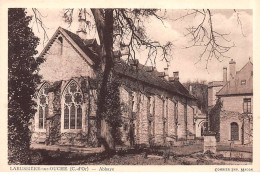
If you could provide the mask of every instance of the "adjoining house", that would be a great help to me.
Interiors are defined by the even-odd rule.
[[[39,88],[36,100],[38,105],[36,114],[32,122],[32,135],[31,139],[32,143],[42,143],[58,145],[75,145],[89,147],[98,147],[97,138],[96,113],[97,85],[96,80],[97,72],[95,66],[99,58],[97,54],[99,47],[95,39],[86,39],[87,32],[81,29],[75,34],[65,29],[59,27],[39,56],[44,57],[46,61],[40,65],[40,73],[43,77],[43,82]],[[154,144],[159,145],[163,145],[168,142],[173,143],[179,140],[195,139],[196,130],[194,116],[194,110],[196,107],[196,100],[189,92],[179,81],[179,76],[178,72],[174,72],[171,78],[166,67],[164,72],[157,72],[155,68],[139,64],[137,60],[133,60],[129,63],[125,63],[119,57],[114,69],[121,83],[119,89],[123,123],[120,129],[122,135],[121,139],[124,145],[129,145],[141,144],[150,145]],[[115,53],[115,57],[119,55]]]
[[[212,119],[211,123],[214,121],[216,125],[219,125],[216,131],[219,138],[218,139],[219,142],[225,144],[230,143],[246,145],[252,145],[253,137],[253,65],[249,58],[249,60],[246,65],[238,71],[236,71],[236,62],[232,59],[229,63],[229,81],[227,81],[227,70],[228,69],[224,68],[223,75],[223,82],[219,82],[217,86],[213,86],[214,82],[209,84],[209,105],[213,105],[216,103],[214,99],[219,99],[222,106],[219,112],[218,119]],[[219,92],[217,90],[220,88]]]

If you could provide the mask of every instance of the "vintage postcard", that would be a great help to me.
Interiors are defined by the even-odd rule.
[[[259,36],[257,20],[259,11],[255,8],[256,1],[242,1],[238,3],[222,1],[214,4],[208,4],[202,0],[195,3],[161,1],[160,5],[155,1],[147,3],[113,1],[102,4],[88,3],[83,1],[71,2],[56,1],[50,4],[40,1],[5,2],[1,2],[1,37],[1,139],[2,137],[0,171],[19,172],[98,172],[142,171],[252,172],[260,171],[259,165],[259,108],[260,97],[256,90],[259,86],[259,45],[256,40]]]

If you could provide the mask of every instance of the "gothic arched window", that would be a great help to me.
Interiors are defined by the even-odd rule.
[[[65,97],[64,106],[64,129],[82,129],[82,107],[83,97],[82,92],[81,92],[79,87],[76,82],[72,81],[68,86],[66,90],[65,89],[64,99]]]
[[[38,95],[38,115],[39,113],[38,122],[38,128],[41,129],[45,129],[45,121],[48,115],[48,94],[49,84],[45,83],[41,88]]]

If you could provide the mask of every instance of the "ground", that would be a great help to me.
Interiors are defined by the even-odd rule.
[[[175,147],[168,148],[130,149],[124,150],[120,150],[114,153],[105,153],[102,148],[78,148],[50,146],[40,145],[36,145],[32,146],[32,164],[51,165],[245,165],[252,164],[252,159],[248,158],[235,158],[223,157],[223,155],[218,153],[216,154],[203,154],[203,144],[196,144],[194,145],[190,145]],[[220,145],[217,149],[219,150],[223,148],[224,151],[228,151],[230,149],[226,146]],[[243,149],[240,146],[239,149]]]

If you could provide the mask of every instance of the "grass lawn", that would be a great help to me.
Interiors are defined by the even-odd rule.
[[[75,152],[75,150],[69,152],[58,150],[54,150],[34,149],[34,159],[36,160],[34,164],[49,165],[237,165],[241,164],[242,165],[251,164],[251,162],[242,160],[238,161],[223,159],[221,159],[203,154],[203,147],[202,143],[197,145],[191,145],[176,147],[172,147],[167,149],[163,148],[158,148],[141,150],[137,150],[133,149],[125,151],[119,152],[115,154],[101,152],[97,153],[91,153]],[[170,153],[168,159],[165,159],[165,153]]]

